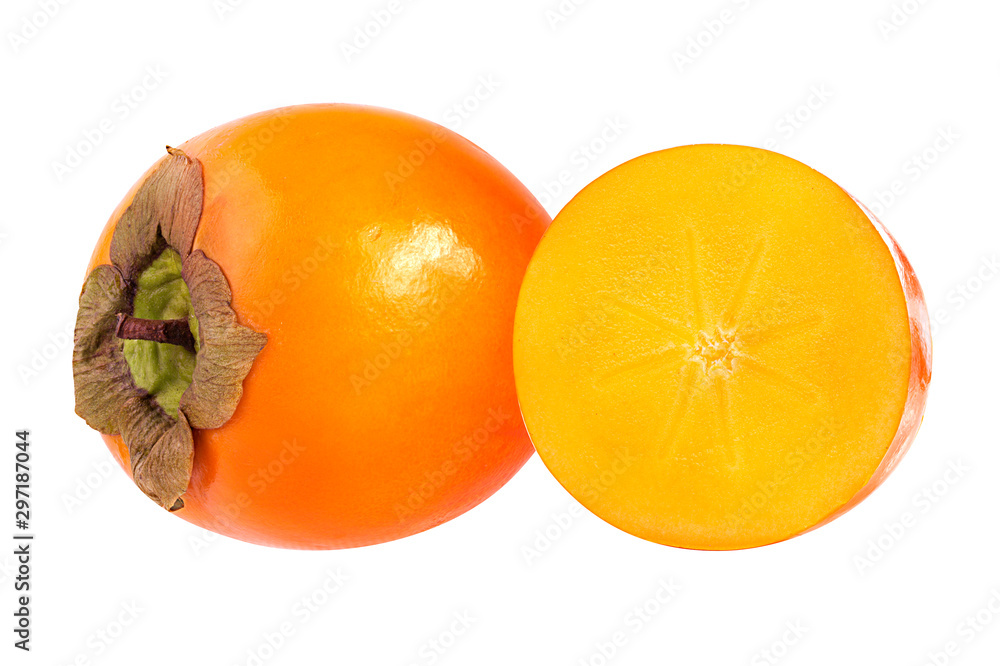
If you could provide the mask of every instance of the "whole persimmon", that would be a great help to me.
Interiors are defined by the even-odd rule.
[[[114,456],[146,495],[191,523],[248,542],[289,548],[332,549],[380,543],[420,532],[455,517],[482,502],[512,477],[533,452],[518,409],[512,367],[513,318],[522,275],[549,218],[524,186],[485,151],[444,127],[406,114],[368,107],[330,104],[298,106],[264,112],[218,127],[172,149],[138,182],[110,218],[91,258],[76,327],[74,361],[77,412],[101,434]]]

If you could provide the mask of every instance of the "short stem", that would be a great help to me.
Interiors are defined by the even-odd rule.
[[[144,340],[181,346],[191,352],[195,352],[195,341],[187,318],[164,320],[142,319],[133,317],[124,313],[118,313],[115,334],[119,339]]]

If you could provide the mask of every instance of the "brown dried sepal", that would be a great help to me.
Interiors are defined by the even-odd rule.
[[[266,336],[240,324],[231,305],[231,290],[221,268],[199,250],[191,252],[202,211],[204,186],[201,163],[168,146],[168,155],[140,186],[131,203],[117,222],[110,246],[111,265],[96,266],[84,283],[75,330],[73,359],[76,411],[91,427],[107,435],[120,435],[128,447],[133,480],[147,496],[173,512],[183,507],[182,495],[186,492],[193,470],[194,444],[192,428],[217,428],[228,422],[242,395],[242,383],[266,341]],[[120,314],[131,315],[138,276],[169,245],[182,257],[182,276],[190,291],[192,307],[199,326],[199,343],[193,380],[181,398],[177,416],[169,415],[148,392],[136,385],[123,352],[123,340],[116,336]]]

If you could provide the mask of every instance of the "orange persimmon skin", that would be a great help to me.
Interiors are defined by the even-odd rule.
[[[196,431],[194,471],[180,516],[197,525],[245,541],[288,548],[323,549],[363,546],[408,536],[454,518],[489,497],[519,469],[533,452],[517,406],[512,367],[512,320],[521,279],[534,248],[550,220],[527,189],[489,155],[465,139],[428,121],[388,110],[346,105],[307,105],[264,112],[218,127],[178,147],[204,165],[205,203],[194,245],[221,266],[233,291],[232,305],[242,323],[269,336],[244,383],[244,394],[232,419],[219,429]],[[106,226],[87,270],[109,261],[108,249],[115,222],[133,198],[134,187]],[[119,436],[103,436],[115,458],[129,471],[127,449]]]

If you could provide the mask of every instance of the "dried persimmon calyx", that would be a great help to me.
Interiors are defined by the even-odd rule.
[[[73,359],[76,411],[92,427],[106,435],[121,435],[127,446],[133,480],[146,495],[170,511],[184,507],[182,497],[191,478],[194,454],[193,429],[216,428],[229,421],[242,395],[242,382],[266,341],[266,336],[239,323],[231,304],[231,291],[221,268],[193,245],[202,210],[203,184],[201,163],[170,147],[167,155],[138,188],[132,202],[116,222],[110,250],[111,264],[97,266],[87,278],[81,296],[74,337]]]

